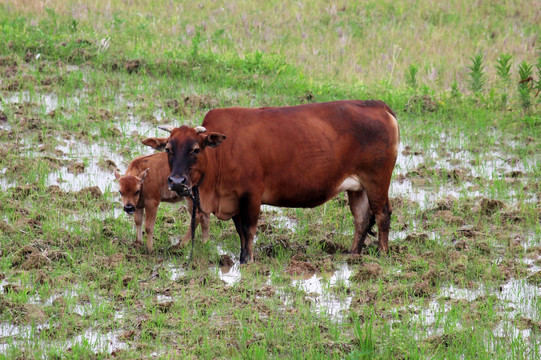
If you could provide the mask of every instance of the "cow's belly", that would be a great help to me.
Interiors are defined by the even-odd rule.
[[[351,175],[341,181],[332,185],[316,184],[300,188],[295,188],[292,186],[285,186],[278,188],[265,188],[262,198],[262,203],[275,206],[284,207],[313,207],[321,205],[343,191],[360,191],[364,189],[357,175]]]
[[[348,176],[338,187],[335,193],[339,193],[343,191],[360,191],[364,189],[364,188],[361,183],[359,177],[355,175]]]

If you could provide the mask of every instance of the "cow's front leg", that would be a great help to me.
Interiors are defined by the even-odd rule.
[[[142,208],[140,209],[136,209],[135,213],[134,214],[134,218],[136,229],[136,240],[135,242],[138,246],[143,244],[143,233],[142,226],[144,209]]]
[[[206,243],[210,237],[209,232],[210,218],[210,214],[207,214],[200,211],[198,211],[197,215],[197,219],[200,224],[201,224],[202,238],[202,243]]]
[[[240,263],[245,264],[254,261],[253,254],[253,240],[255,236],[257,228],[257,223],[259,216],[261,203],[259,199],[261,197],[251,197],[246,195],[240,198],[239,207],[239,213],[233,217],[234,222],[241,241]]]
[[[159,203],[150,203],[145,205],[145,230],[147,238],[146,243],[146,250],[148,254],[152,253],[153,249],[153,233],[157,212],[158,207]]]

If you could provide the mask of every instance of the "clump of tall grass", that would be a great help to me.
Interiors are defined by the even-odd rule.
[[[471,91],[475,94],[480,94],[484,89],[486,85],[487,81],[487,77],[485,71],[485,67],[483,64],[483,54],[478,54],[470,59],[473,63],[467,68],[470,70],[469,77],[469,87]]]
[[[518,70],[519,74],[518,92],[520,103],[522,107],[525,111],[528,111],[532,105],[530,93],[531,91],[533,80],[533,66],[525,61],[523,61],[519,66]]]
[[[416,89],[418,85],[417,82],[417,74],[419,69],[417,65],[411,64],[408,68],[405,78],[406,83],[410,88],[415,89]]]
[[[512,64],[512,55],[508,54],[501,54],[497,60],[496,70],[499,80],[501,91],[502,91],[501,96],[501,105],[504,109],[506,107],[509,99],[508,93],[508,89],[511,78],[511,72],[510,72]]]

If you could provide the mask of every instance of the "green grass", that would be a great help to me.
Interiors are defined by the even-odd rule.
[[[0,7],[0,120],[0,201],[0,358],[213,358],[361,359],[430,358],[535,359],[540,349],[541,305],[535,271],[541,266],[540,189],[541,118],[536,91],[518,86],[519,70],[538,63],[539,18],[532,1],[504,4],[374,2],[334,5],[319,0],[310,5],[269,2],[221,2],[170,5],[112,1],[102,6],[71,1],[50,3],[5,1]],[[278,106],[349,98],[384,100],[398,113],[403,147],[391,186],[393,208],[391,254],[379,256],[373,239],[360,258],[339,252],[350,247],[353,227],[345,194],[315,209],[287,209],[263,212],[255,246],[256,263],[241,268],[238,280],[227,286],[216,271],[223,251],[233,258],[239,254],[239,242],[232,223],[211,219],[211,240],[203,246],[197,239],[192,263],[187,264],[188,250],[172,253],[169,240],[186,234],[190,216],[177,205],[161,205],[155,231],[155,254],[149,256],[134,246],[133,220],[122,212],[112,170],[151,150],[139,143],[145,136],[163,136],[157,124],[199,124],[209,109],[226,106]],[[476,94],[469,93],[468,68],[476,54],[482,54],[486,81]],[[297,281],[310,275],[316,269],[325,297],[303,290]],[[324,297],[350,305],[336,318],[318,310]],[[331,283],[331,277],[346,264],[351,277]],[[291,219],[294,229],[283,226],[283,217]],[[303,275],[292,275],[296,266],[306,270]],[[468,296],[449,295],[453,288]],[[114,354],[104,344],[114,341]],[[10,333],[7,326],[15,326],[20,333]],[[503,59],[503,53],[512,56],[511,64]],[[517,283],[516,296],[508,288]]]

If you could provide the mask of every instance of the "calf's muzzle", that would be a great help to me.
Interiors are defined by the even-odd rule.
[[[134,213],[136,209],[135,210],[135,206],[131,205],[125,205],[124,207],[124,211],[129,214],[133,214]]]

